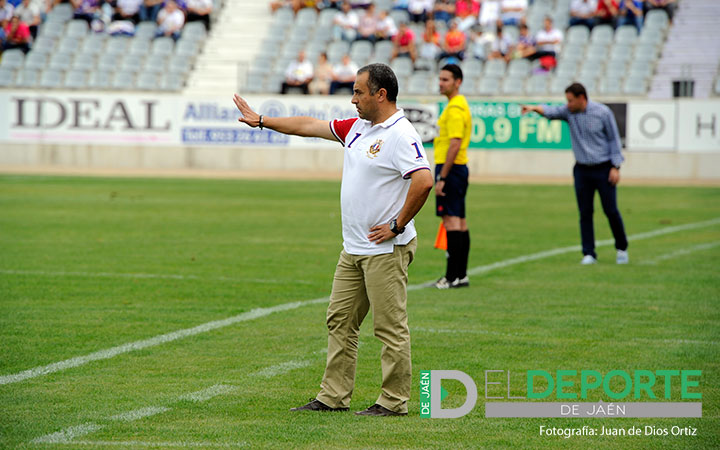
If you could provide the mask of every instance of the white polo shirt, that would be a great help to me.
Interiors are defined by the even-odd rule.
[[[400,108],[396,113],[384,122],[373,126],[369,121],[358,118],[330,121],[331,132],[345,148],[341,193],[341,202],[343,245],[346,252],[353,255],[372,255],[392,253],[395,245],[406,245],[417,235],[413,219],[407,224],[404,233],[380,244],[376,244],[367,239],[371,228],[377,225],[386,224],[397,218],[405,203],[410,184],[410,175],[417,170],[431,170],[420,137]]]

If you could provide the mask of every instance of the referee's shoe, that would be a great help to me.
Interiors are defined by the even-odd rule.
[[[461,279],[457,278],[451,282],[448,281],[446,277],[441,277],[435,284],[436,289],[449,289],[454,288],[469,287],[469,278],[466,276]]]

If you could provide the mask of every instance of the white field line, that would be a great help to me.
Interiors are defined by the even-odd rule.
[[[654,265],[660,262],[672,259],[699,251],[708,250],[720,246],[720,241],[715,241],[677,250],[673,252],[667,253],[654,258],[648,260],[642,261],[642,264]]]
[[[111,278],[150,279],[198,280],[223,281],[241,283],[276,284],[303,284],[308,285],[312,283],[305,280],[283,280],[271,279],[249,278],[215,277],[202,277],[194,275],[164,274],[128,273],[100,272],[60,271],[40,271],[24,270],[0,269],[0,274],[19,275],[32,275],[56,277],[67,276]]]
[[[158,345],[221,328],[241,322],[252,320],[278,312],[296,309],[308,305],[327,302],[329,298],[323,297],[315,299],[278,305],[267,308],[257,308],[242,314],[225,319],[206,323],[192,328],[180,330],[151,338],[126,344],[95,352],[88,355],[73,358],[43,366],[36,367],[14,374],[0,376],[0,385],[8,384],[86,364],[93,361],[108,359],[124,353]],[[468,275],[474,275],[513,265],[575,251],[580,251],[580,246],[569,246],[518,257],[478,267],[468,270]],[[628,240],[635,241],[677,232],[696,229],[720,224],[720,217],[712,220],[670,227],[666,227],[652,231],[629,236]],[[407,290],[416,290],[432,285],[433,281],[410,285]],[[613,240],[596,241],[596,246],[605,246],[613,244]]]
[[[192,328],[180,330],[143,340],[137,341],[98,351],[93,353],[30,369],[15,374],[0,376],[0,385],[18,382],[23,380],[80,366],[93,361],[109,359],[118,355],[166,343],[229,326],[238,323],[252,320],[282,311],[286,311],[312,304],[327,302],[328,298],[324,297],[310,300],[288,303],[265,308],[257,308],[233,317],[206,323]]]
[[[130,411],[110,417],[109,419],[115,421],[120,421],[129,422],[152,416],[166,412],[170,410],[170,408],[164,407],[147,407]]]
[[[83,444],[83,441],[74,441],[75,438],[103,429],[107,426],[90,422],[77,426],[72,426],[60,431],[39,437],[30,442],[36,444]],[[222,395],[239,390],[239,386],[223,384],[217,384],[198,391],[180,395],[173,403],[185,401],[203,402]],[[270,378],[300,368],[308,366],[315,361],[306,358],[305,360],[293,360],[266,367],[248,376],[252,377]],[[173,410],[168,406],[150,406],[129,411],[108,417],[107,420],[112,421],[131,422]],[[168,443],[136,443],[136,441],[128,441],[124,443],[118,443],[113,445],[164,447],[201,446],[216,447],[224,444],[202,443],[192,443],[180,442],[175,445],[165,445]],[[312,355],[323,353],[327,349],[323,349],[312,353]],[[91,442],[83,445],[93,445]],[[229,446],[238,446],[233,443]]]
[[[216,396],[225,394],[234,391],[239,388],[231,385],[217,384],[203,390],[187,394],[181,395],[177,400],[184,401],[188,401],[201,402],[206,401]]]
[[[30,443],[43,444],[50,444],[69,443],[76,437],[82,436],[102,429],[105,426],[92,423],[86,423],[78,426],[69,427],[61,431],[36,438]]]

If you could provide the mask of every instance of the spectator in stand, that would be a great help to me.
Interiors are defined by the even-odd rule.
[[[408,5],[408,11],[410,15],[411,21],[416,22],[425,22],[433,10],[433,4],[434,0],[409,0]]]
[[[667,14],[670,21],[672,21],[674,13],[676,6],[676,0],[647,0],[645,3],[645,12],[655,9],[660,9],[664,10]]]
[[[518,41],[513,47],[510,53],[510,59],[528,58],[536,52],[535,41],[531,35],[527,26],[525,23],[520,23]]]
[[[392,9],[395,10],[401,10],[408,11],[409,4],[409,0],[395,0],[393,3]]]
[[[144,1],[140,8],[139,13],[141,21],[151,21],[155,22],[157,20],[157,16],[159,12],[163,6],[164,0],[144,0]]]
[[[547,15],[544,20],[544,28],[537,33],[535,38],[536,46],[536,51],[526,57],[533,60],[547,56],[555,57],[559,52],[564,37],[562,32],[553,26],[553,20]]]
[[[463,61],[465,55],[464,55],[467,45],[465,33],[459,30],[458,26],[460,21],[457,19],[451,21],[442,43],[442,52],[439,59],[453,57]]]
[[[309,92],[309,85],[313,78],[314,72],[312,64],[306,60],[306,56],[304,51],[300,51],[296,60],[291,62],[288,67],[285,74],[286,78],[282,85],[282,94],[286,94],[288,89],[291,87],[297,87],[301,88],[306,96]]]
[[[4,50],[13,49],[21,49],[24,53],[28,53],[30,50],[31,34],[28,25],[20,21],[19,16],[13,16],[4,28],[5,37]]]
[[[496,35],[495,39],[491,43],[491,52],[488,58],[489,60],[500,59],[507,60],[509,57],[512,45],[512,42],[509,37],[504,36],[502,26],[498,26],[496,31]]]
[[[501,0],[483,0],[478,22],[487,32],[491,29],[495,30],[497,27],[496,25],[500,18],[500,5]]]
[[[391,59],[395,59],[397,57],[410,57],[413,62],[416,60],[415,37],[413,31],[411,30],[406,22],[402,21],[399,26],[398,33],[393,38],[393,49]]]
[[[458,28],[462,33],[472,28],[478,21],[480,10],[480,3],[476,0],[456,0],[456,6],[455,15],[458,22]]]
[[[391,40],[393,36],[397,35],[398,30],[393,19],[386,10],[381,10],[378,16],[378,19],[376,31],[376,41]]]
[[[435,3],[433,13],[433,19],[436,21],[442,21],[448,24],[455,16],[455,12],[456,8],[455,4],[455,0],[436,0]]]
[[[495,40],[495,36],[491,33],[484,33],[483,28],[478,24],[471,29],[471,39],[473,43],[472,50],[472,54],[473,58],[483,61],[487,60],[490,53],[490,48]]]
[[[440,43],[441,36],[436,29],[435,22],[434,20],[427,20],[425,24],[425,29],[422,36],[423,40],[420,46],[420,51],[419,55],[421,58],[435,60],[441,52]]]
[[[115,21],[130,21],[135,25],[139,20],[139,10],[144,0],[117,0],[115,3],[115,7],[113,11],[112,20]]]
[[[6,0],[0,0],[0,21],[7,20],[8,23],[13,16],[14,12],[14,6]]]
[[[185,22],[185,16],[175,1],[169,0],[159,12],[157,17],[158,29],[155,37],[170,36],[176,41],[178,40]]]
[[[73,19],[79,19],[86,20],[90,26],[93,21],[99,18],[101,12],[100,7],[100,0],[70,0],[71,5],[73,6],[74,12]]]
[[[319,55],[317,64],[314,69],[314,76],[309,85],[309,93],[315,95],[328,95],[330,92],[330,88],[332,80],[333,69],[327,58],[327,54],[323,52]]]
[[[366,40],[375,43],[375,34],[377,30],[378,19],[375,14],[375,8],[374,4],[370,4],[363,14],[359,17],[356,40]]]
[[[206,30],[210,30],[211,25],[210,21],[210,17],[213,10],[213,0],[187,0],[186,17],[186,22],[201,21],[205,26]]]
[[[38,27],[42,22],[41,16],[42,12],[39,2],[33,2],[30,0],[23,0],[14,10],[13,14],[19,17],[21,22],[23,22],[28,25],[32,38],[36,38]]]
[[[513,26],[518,25],[525,16],[528,8],[528,0],[501,0],[501,13],[500,17],[504,25],[511,25]]]
[[[353,87],[359,67],[351,59],[349,55],[345,54],[340,63],[334,66],[332,72],[332,82],[330,86],[330,94],[334,95],[339,89],[346,88],[352,91]]]
[[[357,30],[359,23],[358,15],[351,9],[349,2],[345,1],[342,6],[341,11],[336,14],[333,21],[334,25],[333,33],[335,40],[341,39],[350,42],[355,41],[357,34]]]
[[[570,17],[569,24],[570,26],[583,25],[591,30],[594,26],[596,22],[596,14],[598,7],[598,0],[572,0],[570,7]]]
[[[271,11],[274,13],[277,9],[289,8],[293,9],[293,12],[296,13],[305,6],[303,0],[277,0],[271,2],[270,5]]]
[[[632,25],[636,27],[638,33],[640,33],[642,29],[644,17],[643,14],[643,5],[646,0],[621,0],[619,7],[619,11],[618,26],[628,25]]]
[[[602,24],[606,24],[610,25],[615,28],[619,12],[617,0],[598,0],[598,8],[596,13],[598,25]]]
[[[340,0],[318,0],[315,4],[315,8],[319,11],[326,9],[334,9],[339,10],[341,7],[342,1]]]

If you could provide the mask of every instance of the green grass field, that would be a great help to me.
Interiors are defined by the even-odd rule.
[[[369,418],[346,414],[288,413],[317,393],[325,362],[325,301],[306,303],[165,342],[108,356],[108,349],[239,315],[250,310],[327,297],[340,248],[339,182],[140,179],[0,176],[0,378],[100,351],[102,358],[0,385],[0,448],[170,448],[174,447],[345,448],[720,448],[720,222],[630,241],[630,265],[616,266],[612,245],[599,247],[599,265],[579,266],[580,252],[567,252],[490,270],[476,269],[469,289],[446,291],[415,289],[408,294],[413,351],[413,389],[408,418]],[[509,370],[513,375],[513,396],[525,395],[522,374],[528,370],[625,370],[702,369],[699,390],[702,394],[703,419],[561,418],[527,419],[485,419],[484,370]],[[474,268],[580,243],[572,186],[471,185],[468,202],[472,244],[470,267]],[[720,188],[620,187],[620,205],[629,236],[720,218]],[[478,386],[479,400],[472,413],[455,420],[422,419],[419,415],[419,372],[433,369],[458,369],[472,376]],[[409,282],[418,286],[442,275],[445,255],[432,247],[438,223],[431,200],[418,217],[419,245]],[[378,397],[380,383],[379,344],[367,319],[362,334],[353,411],[364,409]],[[538,434],[540,427],[695,427],[697,436],[549,437]],[[463,404],[464,391],[457,382],[449,382],[446,407]],[[596,202],[596,239],[609,239],[609,227]],[[679,399],[680,385],[672,384],[673,399]],[[611,400],[596,393],[588,401]],[[662,385],[653,390],[662,397]]]

